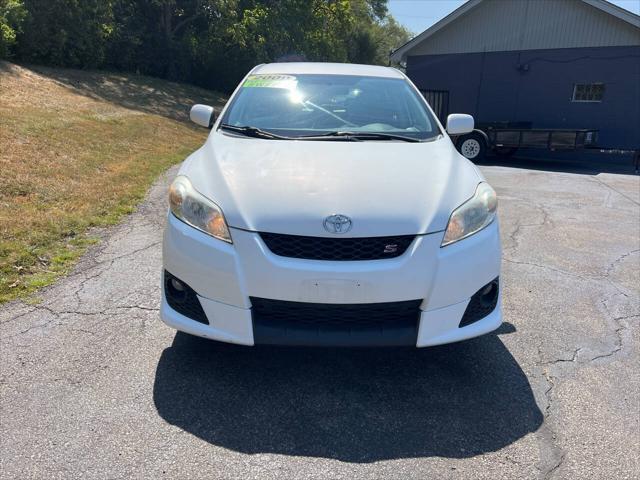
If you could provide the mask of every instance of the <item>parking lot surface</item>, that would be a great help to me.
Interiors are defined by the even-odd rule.
[[[389,478],[533,478],[630,479],[640,477],[640,362],[638,347],[640,264],[640,177],[623,174],[537,170],[504,166],[481,167],[499,195],[503,251],[504,325],[493,334],[462,343],[427,349],[369,350],[254,348],[225,345],[178,334],[161,323],[158,317],[162,227],[166,210],[165,191],[173,170],[153,188],[144,204],[118,227],[102,233],[104,241],[83,258],[73,274],[39,293],[38,304],[16,302],[0,307],[0,478],[323,478],[370,479]]]

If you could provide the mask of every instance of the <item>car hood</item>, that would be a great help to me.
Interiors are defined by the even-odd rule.
[[[221,207],[230,227],[254,231],[313,236],[335,236],[324,229],[323,220],[331,214],[347,215],[352,221],[352,228],[343,237],[383,236],[432,233],[444,230],[452,210],[471,197],[482,178],[476,167],[458,154],[449,139],[444,137],[431,142],[413,143],[393,141],[284,141],[239,137],[213,131],[203,146],[185,161],[180,173],[188,176],[196,189]]]

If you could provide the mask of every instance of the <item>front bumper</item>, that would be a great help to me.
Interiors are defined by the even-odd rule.
[[[190,286],[196,292],[209,324],[197,322],[171,308],[167,301],[163,284],[161,318],[167,324],[181,331],[208,338],[237,344],[254,345],[254,330],[250,297],[288,301],[324,304],[358,304],[400,302],[421,299],[418,326],[415,345],[421,347],[454,342],[478,336],[496,329],[502,322],[500,293],[495,309],[485,317],[467,326],[459,326],[470,299],[480,288],[499,276],[501,252],[498,221],[478,233],[453,245],[440,248],[443,232],[418,236],[404,254],[394,259],[366,261],[323,261],[288,258],[275,255],[266,247],[257,233],[231,228],[233,244],[222,242],[189,227],[170,214],[165,229],[163,248],[164,269]]]

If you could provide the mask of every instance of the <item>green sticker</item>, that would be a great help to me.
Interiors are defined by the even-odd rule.
[[[270,88],[295,89],[297,84],[296,76],[284,75],[270,75],[264,74],[262,75],[249,75],[243,84],[243,87],[250,88]]]

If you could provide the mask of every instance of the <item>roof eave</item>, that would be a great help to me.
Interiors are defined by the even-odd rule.
[[[390,58],[392,62],[400,63],[406,61],[407,54],[416,46],[443,28],[481,3],[484,0],[469,0],[464,4],[447,16],[391,53]],[[583,0],[583,2],[591,6],[616,17],[640,29],[640,16],[619,7],[605,0]]]
[[[398,63],[405,61],[408,52],[424,40],[469,11],[479,4],[483,0],[468,0],[468,1],[420,34],[415,37],[391,53],[390,57],[391,61]]]
[[[613,4],[606,0],[584,0],[582,1],[598,9],[616,17],[640,29],[640,16],[637,15],[614,4]]]

